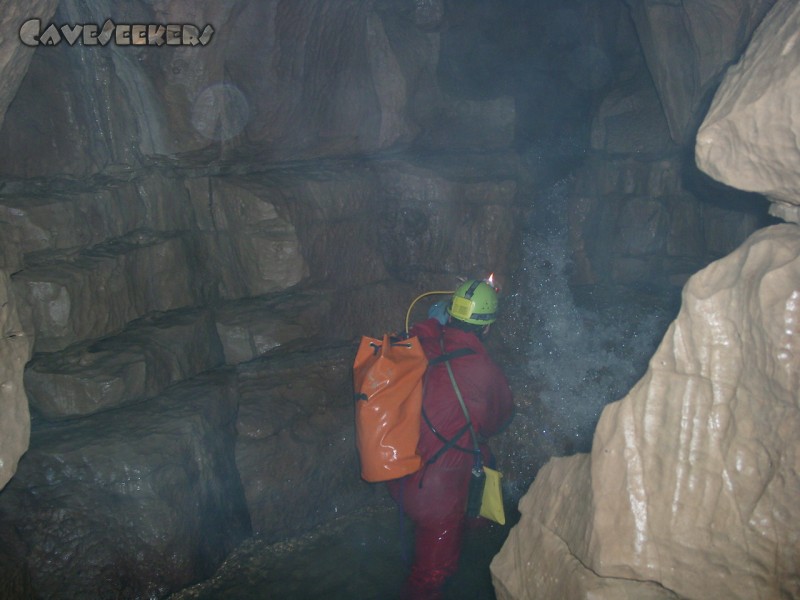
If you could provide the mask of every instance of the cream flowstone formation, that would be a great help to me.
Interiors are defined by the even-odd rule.
[[[790,0],[778,2],[758,31],[740,62],[729,70],[697,135],[696,156],[698,165],[714,178],[734,187],[764,194],[772,201],[770,213],[787,221],[800,223],[800,108],[797,103],[800,93],[800,3]]]
[[[499,599],[570,598],[800,598],[800,450],[800,350],[800,227],[783,223],[757,232],[738,250],[692,277],[684,290],[682,308],[651,361],[647,373],[625,398],[606,407],[598,424],[591,454],[552,459],[541,471],[531,489],[519,504],[523,516],[491,566]]]
[[[553,459],[542,469],[520,505],[522,517],[491,566],[498,598],[515,600],[541,598],[697,598],[800,598],[800,327],[800,227],[787,223],[756,231],[740,248],[691,277],[683,291],[682,308],[652,359],[646,374],[623,399],[606,407],[597,426],[591,453]],[[743,60],[730,70],[698,135],[697,156],[701,168],[724,182],[769,196],[773,214],[797,223],[800,188],[798,177],[800,107],[797,103],[800,68],[800,4],[788,1],[778,3],[757,32]]]

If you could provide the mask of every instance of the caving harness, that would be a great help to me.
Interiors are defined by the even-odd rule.
[[[468,517],[482,516],[501,524],[506,524],[500,484],[501,473],[484,465],[478,439],[467,407],[455,378],[450,362],[452,359],[474,353],[471,348],[462,348],[439,356],[429,361],[430,365],[445,363],[451,383],[467,422],[448,440],[432,424],[423,407],[422,412],[423,419],[434,434],[444,445],[424,464],[423,469],[435,462],[439,457],[451,448],[474,455],[468,491],[466,513]],[[473,445],[472,449],[459,446],[456,442],[469,430]],[[444,340],[440,337],[440,347],[444,353]],[[419,488],[423,487],[424,473],[419,482]]]
[[[401,478],[428,467],[452,448],[473,455],[467,510],[468,515],[474,517],[481,515],[501,523],[505,522],[499,483],[500,473],[484,467],[477,436],[468,410],[455,378],[450,361],[476,352],[470,348],[461,348],[445,354],[443,336],[439,339],[442,354],[428,360],[417,337],[398,337],[386,333],[381,340],[363,336],[353,366],[356,407],[356,443],[360,458],[362,478],[369,482],[378,482]],[[422,401],[427,371],[443,362],[465,418],[465,424],[449,439],[436,429],[423,408]],[[454,291],[423,293],[412,302],[406,315],[406,333],[412,308],[420,298],[434,294],[452,294],[452,300],[447,312],[454,318],[473,324],[489,324],[496,319],[497,301],[495,291],[486,281],[469,280]],[[442,443],[442,447],[424,463],[417,452],[421,419],[425,422],[432,432]],[[468,430],[472,440],[472,448],[461,447],[457,442]],[[418,484],[423,487],[424,471]],[[487,493],[493,494],[492,500],[487,498]]]
[[[461,348],[448,353],[444,353],[430,360],[428,364],[428,368],[444,363],[448,371],[452,385],[458,397],[465,415],[466,423],[454,434],[452,438],[448,439],[438,431],[429,418],[423,406],[421,412],[421,416],[431,431],[444,445],[425,463],[424,468],[437,461],[439,457],[452,448],[468,453],[476,454],[479,461],[480,454],[473,426],[459,389],[457,385],[449,361],[459,357],[474,354],[474,350],[467,348]],[[456,443],[467,431],[471,433],[474,445],[473,449],[461,447]],[[440,338],[440,343],[443,351],[443,339]],[[421,479],[419,487],[423,485]]]

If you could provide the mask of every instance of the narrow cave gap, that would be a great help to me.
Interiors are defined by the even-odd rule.
[[[358,337],[398,329],[410,300],[428,289],[451,289],[458,277],[498,274],[503,288],[503,316],[487,344],[511,379],[519,410],[510,430],[491,442],[502,471],[510,523],[477,530],[467,539],[461,568],[445,597],[495,599],[488,565],[518,518],[517,504],[549,458],[588,452],[599,414],[637,381],[679,307],[681,288],[693,273],[733,250],[755,230],[774,223],[764,198],[719,185],[695,167],[692,130],[678,142],[670,136],[669,111],[699,126],[724,68],[741,54],[754,24],[743,18],[736,46],[699,98],[682,89],[664,100],[641,42],[631,6],[648,2],[485,0],[234,2],[229,5],[132,2],[123,8],[105,0],[60,0],[48,8],[52,22],[215,23],[209,48],[39,47],[0,86],[5,114],[0,129],[0,269],[31,346],[18,351],[33,422],[30,447],[0,497],[0,587],[17,598],[393,598],[401,585],[410,542],[383,487],[360,481],[352,429],[350,368]],[[22,2],[1,23],[28,16]]]

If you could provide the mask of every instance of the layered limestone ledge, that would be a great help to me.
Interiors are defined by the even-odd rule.
[[[800,356],[796,342],[800,337],[800,226],[785,224],[764,229],[751,236],[739,249],[693,276],[684,289],[682,309],[651,360],[648,371],[625,398],[606,407],[597,426],[591,456],[552,459],[521,502],[522,518],[491,566],[499,599],[636,597],[705,599],[800,598],[800,465]],[[664,589],[651,589],[642,595],[620,589],[631,589],[632,582],[651,582]]]
[[[735,250],[759,225],[763,218],[755,212],[747,213],[712,202],[700,202],[696,196],[684,187],[685,173],[678,155],[656,161],[625,155],[613,158],[597,156],[588,160],[576,173],[573,191],[568,196],[566,207],[573,264],[570,282],[576,284],[594,284],[609,276],[617,283],[636,284],[644,281],[665,282],[682,287],[691,275],[710,262]],[[597,252],[598,245],[608,246],[609,252]]]
[[[0,489],[3,488],[16,471],[18,460],[28,448],[30,428],[30,418],[27,398],[23,384],[23,374],[24,368],[31,355],[33,340],[29,332],[24,331],[17,309],[17,301],[12,292],[9,277],[5,271],[0,270],[0,416]]]
[[[800,4],[796,0],[779,0],[756,32],[742,59],[728,70],[697,136],[696,157],[698,166],[714,178],[736,188],[763,194],[772,200],[771,214],[788,221],[800,224],[800,110],[797,103],[800,91]]]
[[[59,181],[50,182],[51,191],[35,195],[30,192],[17,194],[10,192],[15,184],[7,182],[3,189],[4,196],[0,203],[0,267],[16,270],[23,268],[25,255],[50,251],[88,248],[127,235],[136,230],[167,232],[189,230],[195,220],[192,206],[182,180],[169,178],[159,174],[138,173],[135,182],[118,181],[112,186],[91,190],[58,191]]]
[[[121,331],[129,322],[155,311],[165,311],[202,304],[196,280],[197,265],[190,239],[180,235],[167,235],[150,232],[136,232],[130,235],[72,255],[42,257],[42,262],[15,274],[13,278],[15,292],[30,312],[29,316],[37,336],[34,351],[51,352],[61,350],[77,342],[104,337]]]
[[[322,333],[324,322],[330,315],[330,301],[321,294],[295,294],[282,296],[254,298],[230,302],[215,311],[216,330],[221,341],[226,364],[235,364],[244,363],[263,355],[272,350],[295,342],[306,341]]]
[[[31,407],[48,420],[87,415],[156,396],[172,385],[223,364],[222,349],[210,311],[206,309],[176,311],[145,317],[132,323],[119,335],[99,340],[77,344],[61,352],[36,355],[26,368],[24,380]]]
[[[269,193],[280,195],[276,190],[271,190],[262,197],[234,183],[229,183],[221,179],[198,178],[187,181],[186,186],[195,209],[197,234],[197,253],[208,280],[215,282],[213,294],[221,299],[230,300],[267,294],[292,287],[307,277],[308,269],[294,225],[279,213],[274,203],[269,200]]]
[[[36,354],[27,367],[24,380],[31,406],[44,418],[54,420],[99,412],[158,395],[169,386],[226,363],[232,365],[247,362],[283,346],[310,339],[322,333],[323,325],[330,313],[330,301],[321,293],[295,294],[258,297],[229,302],[216,309],[184,309],[149,315],[132,322],[119,334],[105,338],[78,343],[58,352]]]

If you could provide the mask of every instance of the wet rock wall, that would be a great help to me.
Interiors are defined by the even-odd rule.
[[[465,219],[456,224],[456,235],[494,234],[497,221],[512,223],[516,185],[509,181],[458,182],[406,163],[341,167],[334,179],[318,173],[283,175],[280,183],[259,178],[201,178],[168,185],[179,194],[154,200],[133,225],[156,222],[160,204],[181,203],[181,221],[161,224],[165,230],[110,228],[112,238],[84,248],[40,248],[22,255],[22,268],[11,278],[16,298],[25,305],[25,332],[38,332],[38,344],[23,377],[37,432],[13,482],[0,497],[4,523],[32,523],[21,528],[22,547],[30,548],[14,557],[31,571],[33,589],[46,593],[76,565],[100,560],[58,539],[45,543],[46,532],[70,515],[59,530],[107,553],[114,539],[129,539],[131,551],[87,574],[85,583],[60,587],[61,593],[79,595],[92,587],[113,589],[113,572],[125,575],[117,584],[134,595],[161,594],[206,576],[231,547],[252,531],[276,540],[378,499],[376,490],[360,482],[353,445],[350,364],[355,347],[350,345],[369,320],[375,331],[402,328],[401,314],[432,254],[424,247],[411,271],[401,271],[395,257],[413,254],[402,246],[407,237],[389,233],[397,217],[383,216],[387,189],[407,189],[394,207],[422,215],[429,246],[449,245],[451,231],[428,222],[460,202],[479,217],[493,213],[495,219]],[[471,255],[454,246],[437,252],[461,270],[510,260],[508,249],[498,241]],[[25,228],[56,231],[49,208],[39,212],[14,208]],[[225,418],[183,426],[187,413],[174,409],[195,398],[206,403],[191,409],[200,415],[224,410]],[[216,535],[219,551],[211,554],[197,549],[196,530]],[[94,204],[73,204],[69,223],[83,223]],[[116,520],[120,510],[128,515],[112,533],[102,532],[96,519]],[[280,369],[278,355],[303,350],[290,369]],[[226,373],[224,390],[216,393],[207,373]],[[164,497],[174,498],[173,516],[165,522]],[[98,481],[101,462],[109,470],[110,484]],[[325,224],[348,221],[346,234]],[[49,544],[53,554],[40,554],[30,549]],[[386,257],[386,261],[365,261],[365,257]],[[132,573],[122,567],[140,561]],[[80,517],[91,506],[95,517]]]
[[[550,460],[519,504],[522,517],[491,566],[499,598],[587,597],[686,598],[796,598],[800,590],[797,566],[797,495],[800,488],[796,451],[800,409],[797,402],[798,358],[795,351],[797,299],[800,294],[800,231],[792,223],[761,229],[733,253],[693,275],[683,291],[682,308],[652,359],[646,374],[623,399],[607,406],[598,422],[591,453]]]
[[[451,288],[456,276],[519,270],[521,228],[545,181],[583,161],[572,156],[554,169],[519,144],[560,112],[531,116],[534,94],[505,84],[482,96],[452,74],[462,63],[440,66],[446,10],[437,2],[239,2],[226,4],[63,2],[40,16],[61,23],[116,21],[214,23],[215,35],[207,48],[42,47],[14,65],[2,88],[9,101],[0,133],[0,265],[9,295],[0,315],[11,370],[3,375],[3,397],[16,419],[3,419],[3,476],[16,475],[0,494],[1,577],[24,596],[81,597],[96,592],[144,597],[163,595],[211,574],[228,550],[252,532],[276,540],[381,498],[357,478],[348,369],[357,335],[400,328],[409,301],[421,291]],[[661,256],[668,238],[701,262],[719,238],[714,235],[683,245],[683,229],[663,222],[689,220],[663,199],[679,189],[677,177],[663,176],[664,154],[673,151],[650,89],[645,118],[611,109],[595,145],[597,160],[576,176],[585,199],[602,179],[601,193],[574,205],[574,252],[588,263],[578,282],[659,280],[686,269],[669,269]],[[620,26],[626,11],[616,3],[610,29],[630,49],[632,36]],[[606,260],[610,240],[644,220],[644,232],[623,236],[622,249]],[[24,458],[28,424],[22,377],[34,420],[31,446]],[[613,155],[639,153],[638,141],[653,139],[647,161]],[[579,38],[565,35],[550,52],[558,57]],[[656,136],[631,136],[631,122],[646,131],[660,118]],[[559,89],[580,87],[574,71],[558,80]],[[700,212],[698,227],[712,228],[717,215]],[[607,48],[606,29],[586,29]],[[446,54],[451,60],[460,46],[449,36]],[[606,223],[602,234],[582,226],[592,221]],[[472,26],[457,14],[461,39]],[[563,14],[562,23],[594,11]],[[479,43],[476,56],[497,48]],[[600,97],[605,76],[591,89]]]
[[[396,317],[418,283],[412,276],[395,282],[390,274],[402,255],[400,234],[381,240],[380,224],[396,222],[382,211],[388,197],[383,187],[402,188],[401,178],[418,182],[398,205],[416,203],[431,244],[442,245],[442,227],[428,225],[426,212],[442,210],[461,193],[472,211],[507,210],[515,187],[489,176],[485,183],[434,176],[430,169],[341,161],[287,165],[282,160],[374,152],[408,138],[413,127],[408,107],[418,90],[406,85],[400,62],[414,82],[430,76],[436,37],[390,14],[386,20],[418,56],[397,57],[370,2],[246,3],[221,7],[64,2],[42,20],[71,23],[113,20],[215,23],[214,48],[136,49],[54,46],[35,52],[25,78],[3,78],[13,96],[0,135],[2,173],[3,349],[9,351],[3,378],[3,440],[3,483],[17,471],[0,496],[3,589],[13,597],[161,596],[210,575],[228,552],[252,531],[277,540],[375,500],[374,491],[360,482],[353,447],[349,341],[365,329],[364,312],[377,330],[400,326]],[[494,244],[478,256],[451,251],[453,267],[472,271],[476,262],[503,262],[509,249]],[[32,443],[17,469],[17,460],[28,444],[28,409],[20,376],[34,349],[23,384],[34,416]],[[303,350],[288,368],[274,361],[288,349]],[[455,228],[479,233],[487,229],[467,218]],[[506,102],[497,122],[514,123]],[[493,112],[474,102],[469,117]]]
[[[550,460],[520,503],[522,518],[491,566],[498,598],[594,598],[795,598],[799,596],[797,498],[800,488],[797,460],[798,416],[797,300],[800,295],[800,231],[794,222],[762,228],[727,256],[693,274],[683,289],[681,310],[650,361],[648,370],[624,398],[605,407],[595,432],[591,453]],[[792,86],[796,62],[790,58],[796,45],[797,4],[779,1],[763,22],[740,62],[729,70],[696,139],[698,163],[714,176],[747,189],[771,189],[772,213],[795,222],[797,195],[792,193],[796,174],[789,166],[797,155],[797,143],[787,143],[785,134],[763,137],[776,125],[796,134],[796,115],[785,89]],[[777,159],[766,168],[767,156]]]

